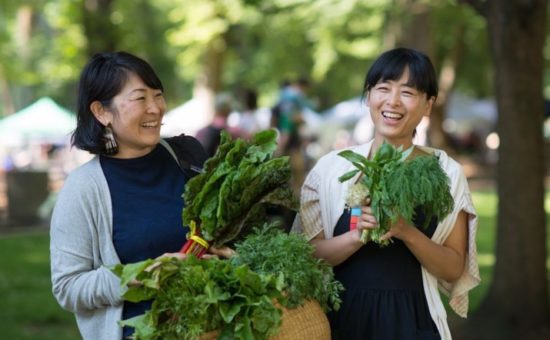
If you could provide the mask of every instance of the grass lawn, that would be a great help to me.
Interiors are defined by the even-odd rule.
[[[51,289],[49,263],[49,233],[45,230],[25,233],[11,234],[0,234],[0,339],[34,339],[49,340],[80,339],[73,315],[61,309],[51,294]],[[480,268],[482,280],[482,284],[470,293],[470,311],[475,310],[489,287],[492,273],[494,242],[496,223],[495,219],[497,199],[494,191],[476,191],[473,195],[474,202],[479,216],[479,229],[477,238]],[[546,212],[550,212],[550,193],[546,194]],[[548,246],[550,250],[550,236]]]
[[[51,291],[49,260],[49,235],[47,231],[40,231],[36,232],[0,235],[0,339],[36,339],[47,340],[80,339],[73,314],[61,309],[53,297]]]

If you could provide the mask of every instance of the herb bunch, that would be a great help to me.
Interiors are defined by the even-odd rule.
[[[128,287],[123,296],[124,300],[134,302],[153,300],[151,309],[136,317],[121,321],[121,325],[135,327],[134,339],[175,339],[192,340],[197,339],[204,333],[215,330],[219,331],[219,339],[266,339],[280,331],[282,312],[280,306],[291,309],[303,304],[307,300],[316,300],[325,311],[338,310],[341,302],[339,294],[344,288],[335,278],[331,267],[325,262],[313,256],[313,247],[302,235],[285,233],[274,223],[264,225],[263,229],[256,229],[243,241],[236,244],[236,255],[229,260],[222,260],[215,258],[200,260],[193,256],[180,260],[164,257],[123,265],[118,263],[112,271],[121,278],[121,285],[126,288],[130,282],[137,280],[141,284]]]
[[[231,258],[232,263],[237,266],[244,264],[248,265],[255,272],[266,275],[280,273],[284,283],[284,290],[288,301],[280,302],[284,307],[293,308],[303,304],[307,300],[316,300],[326,312],[339,309],[341,301],[339,295],[343,288],[342,284],[334,278],[332,268],[324,261],[313,256],[314,248],[301,234],[287,234],[274,225],[257,229],[244,240],[236,245],[236,251],[237,255]]]
[[[278,331],[281,323],[282,311],[273,304],[274,299],[283,301],[283,275],[257,274],[246,265],[236,266],[226,260],[213,259],[201,260],[189,255],[184,261],[171,258],[163,258],[124,265],[117,265],[112,271],[121,278],[121,284],[125,286],[134,279],[140,281],[141,285],[129,287],[123,297],[126,301],[136,302],[153,299],[152,308],[145,313],[130,319],[121,321],[121,325],[135,327],[134,339],[175,339],[192,340],[209,331],[215,330],[220,331],[218,339],[267,339]]]
[[[388,143],[383,143],[374,156],[372,160],[350,150],[345,150],[337,154],[348,160],[357,168],[346,173],[339,177],[340,183],[354,178],[360,171],[362,175],[359,181],[350,188],[351,193],[348,197],[348,205],[352,206],[363,205],[368,198],[379,227],[370,231],[364,230],[360,238],[365,244],[369,236],[374,242],[384,246],[389,244],[391,240],[379,240],[401,216],[412,225],[415,215],[415,209],[420,208],[424,211],[426,218],[423,227],[427,226],[434,216],[440,221],[452,211],[454,202],[450,192],[449,179],[439,164],[438,158],[433,155],[418,156],[408,160],[413,148],[403,151],[402,147],[396,148]],[[358,200],[357,191],[363,192],[368,196]]]
[[[182,215],[184,225],[188,225],[193,221],[197,222],[200,226],[203,238],[215,246],[221,246],[237,238],[242,237],[254,227],[260,226],[265,220],[265,208],[269,205],[279,205],[290,209],[297,210],[298,202],[288,184],[290,177],[290,167],[288,157],[273,157],[273,153],[277,147],[277,134],[275,130],[264,130],[254,135],[249,142],[239,138],[233,141],[227,131],[222,131],[220,144],[215,155],[205,163],[204,172],[190,179],[183,195],[186,203]]]

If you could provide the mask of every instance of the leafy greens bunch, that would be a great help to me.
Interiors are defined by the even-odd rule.
[[[257,229],[244,240],[236,245],[236,251],[237,255],[231,258],[231,262],[236,266],[246,264],[255,272],[266,275],[280,273],[283,279],[285,294],[288,300],[281,303],[284,307],[294,308],[308,300],[316,300],[327,313],[330,309],[338,310],[341,302],[339,292],[343,290],[342,284],[334,278],[332,268],[324,261],[313,256],[314,248],[301,234],[288,234],[272,224],[261,229]]]
[[[220,246],[244,235],[255,226],[260,226],[265,220],[265,209],[267,205],[278,205],[297,210],[298,203],[288,184],[290,176],[290,167],[288,157],[273,158],[273,153],[277,147],[277,135],[275,130],[264,130],[254,135],[250,142],[240,139],[232,140],[227,131],[222,132],[220,144],[215,155],[205,163],[204,172],[192,178],[186,186],[184,197],[186,204],[182,214],[184,225],[188,225],[193,221],[199,224],[203,238],[215,246]]]
[[[423,227],[427,226],[434,216],[440,221],[446,217],[453,209],[454,201],[450,193],[449,180],[439,164],[438,158],[434,155],[419,156],[409,159],[413,147],[403,152],[402,147],[396,148],[388,143],[383,143],[374,156],[372,160],[350,150],[345,150],[337,154],[349,161],[357,168],[346,173],[339,177],[340,183],[354,178],[359,171],[362,175],[357,183],[351,186],[347,204],[352,207],[364,205],[368,197],[379,227],[370,231],[370,239],[382,246],[388,245],[391,240],[379,240],[401,216],[409,223],[413,224],[416,209],[421,208],[426,217]],[[369,232],[365,230],[360,237],[365,244],[369,236]]]
[[[188,256],[184,261],[171,258],[162,258],[155,260],[148,260],[132,264],[114,266],[113,272],[121,278],[121,284],[125,287],[133,280],[137,280],[142,284],[129,287],[123,296],[126,301],[137,302],[153,299],[152,308],[143,314],[130,319],[121,321],[121,325],[135,327],[134,339],[179,339],[188,340],[197,339],[206,332],[215,330],[219,331],[218,339],[267,339],[278,331],[281,323],[282,311],[271,302],[276,299],[283,301],[282,291],[284,286],[282,274],[276,275],[255,273],[246,265],[235,266],[229,261],[216,259],[200,260],[193,256]]]

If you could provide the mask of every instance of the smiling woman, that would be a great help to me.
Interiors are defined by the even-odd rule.
[[[118,147],[118,152],[112,156],[118,158],[133,158],[145,155],[150,152],[159,143],[161,120],[166,110],[166,106],[163,95],[162,89],[156,89],[148,87],[140,77],[134,73],[130,73],[124,86],[116,96],[112,99],[112,103],[106,107],[99,101],[94,101],[91,105],[91,109],[95,117],[102,125],[111,127],[115,139]]]
[[[451,296],[450,305],[460,316],[465,317],[468,305],[468,291],[479,283],[479,276],[475,241],[477,226],[477,218],[464,172],[459,164],[441,150],[413,145],[414,131],[424,116],[429,116],[438,92],[435,71],[429,58],[421,52],[405,48],[397,48],[381,54],[367,72],[364,88],[364,94],[374,126],[374,137],[371,141],[342,152],[332,152],[322,157],[309,173],[302,188],[300,212],[293,228],[303,232],[315,247],[317,256],[326,260],[334,266],[335,277],[344,285],[341,310],[329,315],[333,339],[451,339],[444,308],[438,292],[439,288]],[[429,208],[446,196],[433,194],[442,190],[429,190],[429,184],[435,182],[435,173],[444,172],[440,182],[449,186],[453,204],[445,204],[445,214],[431,218]],[[404,167],[390,161],[401,162],[401,156],[389,157],[389,145],[409,151],[403,153],[408,162],[427,161],[435,167],[403,171]],[[366,183],[369,190],[355,206],[346,205],[346,198],[354,183]],[[426,199],[419,204],[410,199],[402,199],[400,204],[389,203],[390,192]],[[351,157],[352,163],[341,157],[344,152],[356,154],[360,157]],[[361,239],[361,235],[380,235],[379,242],[374,237]],[[412,220],[405,215],[404,210],[414,212]],[[339,182],[340,177],[346,177],[346,183]],[[354,172],[356,166],[366,170]],[[384,190],[391,182],[393,189]]]
[[[96,155],[92,160],[73,171],[68,177],[59,195],[52,218],[50,243],[51,269],[54,296],[63,308],[75,313],[79,330],[84,339],[123,339],[133,334],[131,327],[120,328],[118,321],[142,314],[150,307],[150,301],[134,303],[122,301],[120,279],[111,272],[110,267],[120,263],[125,264],[163,256],[183,258],[179,251],[186,240],[187,227],[182,227],[181,212],[185,203],[182,196],[186,183],[193,173],[180,167],[171,143],[187,154],[185,161],[196,169],[201,167],[207,156],[197,139],[183,135],[164,140],[160,139],[160,126],[166,107],[163,95],[163,85],[152,68],[146,61],[126,52],[96,54],[83,69],[79,83],[77,125],[72,141],[75,146]]]

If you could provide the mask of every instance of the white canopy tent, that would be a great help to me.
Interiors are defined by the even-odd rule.
[[[7,117],[0,120],[0,144],[7,146],[18,146],[28,144],[44,143],[59,144],[63,144],[67,142],[71,132],[76,128],[76,116],[67,110],[55,103],[51,98],[43,97],[25,108]]]
[[[163,125],[161,129],[161,136],[168,137],[184,133],[188,135],[195,135],[198,130],[207,125],[208,125],[212,118],[210,113],[208,113],[207,108],[202,104],[200,100],[194,98],[187,101],[181,105],[165,113],[163,120]]]

